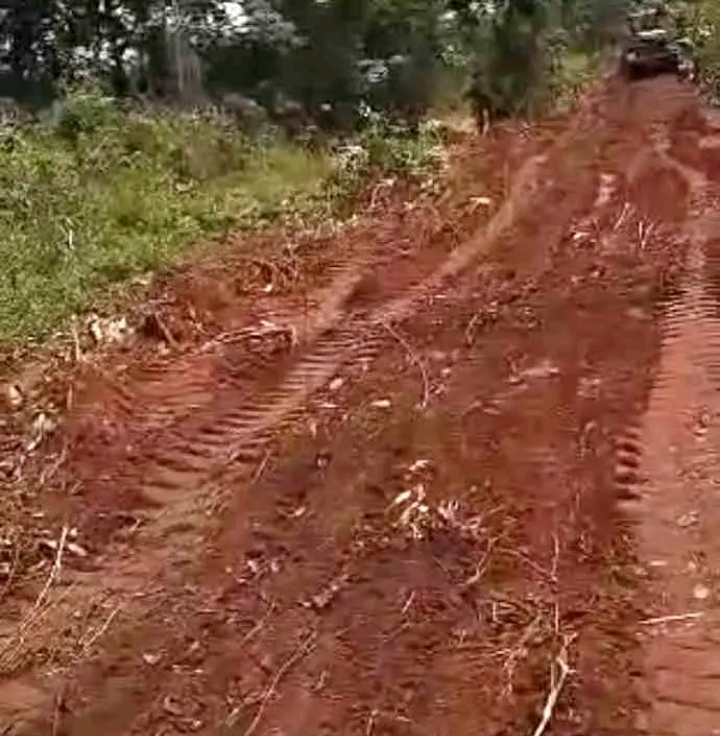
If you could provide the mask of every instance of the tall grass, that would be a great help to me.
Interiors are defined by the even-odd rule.
[[[370,173],[425,175],[441,162],[435,134],[425,127],[413,136],[378,119],[357,136],[355,144],[336,154],[312,153],[277,136],[250,140],[234,124],[216,116],[121,113],[115,102],[92,91],[80,90],[46,113],[40,123],[0,130],[0,342],[41,342],[71,315],[87,308],[98,294],[179,259],[202,237],[238,228],[254,228],[289,213],[301,217],[342,216]]]
[[[330,159],[278,141],[251,143],[233,127],[218,120],[189,116],[132,116],[121,114],[109,100],[81,94],[40,124],[4,131],[0,141],[0,341],[41,340],[73,312],[84,308],[99,290],[177,259],[202,235],[273,219],[293,197],[318,193],[332,167]]]

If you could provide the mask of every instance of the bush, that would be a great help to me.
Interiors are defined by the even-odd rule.
[[[364,127],[351,144],[341,147],[335,155],[333,172],[324,185],[327,200],[335,204],[335,212],[341,215],[346,214],[346,206],[361,191],[367,182],[380,176],[402,176],[412,178],[422,178],[426,183],[432,180],[444,163],[444,156],[441,139],[437,126],[430,122],[425,122],[414,128],[394,124],[381,114],[363,106],[360,116],[365,123]]]
[[[100,91],[95,88],[89,87],[76,90],[70,93],[65,99],[56,101],[53,106],[51,113],[51,122],[59,136],[63,138],[72,144],[77,144],[82,135],[93,135],[103,128],[109,127],[117,124],[119,120],[119,113],[114,99],[103,95]]]
[[[550,80],[552,76],[554,59],[551,53],[551,47],[533,25],[511,17],[495,23],[489,31],[481,52],[475,60],[466,94],[478,119],[485,111],[492,118],[504,118],[519,115],[533,115],[542,110],[547,104],[550,94]]]
[[[238,227],[256,227],[280,217],[333,216],[345,214],[338,205],[351,202],[371,175],[426,174],[436,170],[441,159],[440,138],[431,125],[418,125],[413,131],[364,108],[362,128],[354,144],[332,155],[327,151],[314,153],[280,138],[250,139],[227,119],[217,116],[126,113],[96,91],[81,90],[70,95],[38,124],[17,127],[8,132],[0,148],[0,255],[0,341],[43,339],[70,315],[88,307],[99,292],[119,286],[129,278],[159,268],[182,256],[203,235]]]

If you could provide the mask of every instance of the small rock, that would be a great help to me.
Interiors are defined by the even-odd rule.
[[[645,711],[641,711],[635,715],[635,728],[638,732],[643,733],[648,733],[650,730],[650,719],[649,714]]]
[[[142,658],[145,663],[150,666],[154,666],[158,664],[162,659],[162,655],[158,654],[148,653],[143,653]]]
[[[163,699],[162,705],[165,712],[172,716],[178,716],[182,715],[182,710],[180,706],[175,699],[168,695]]]
[[[710,596],[710,592],[709,588],[702,584],[697,584],[693,590],[693,597],[697,600],[706,600]]]
[[[632,307],[627,310],[627,316],[633,319],[641,321],[650,319],[650,315],[644,310],[638,307]]]
[[[6,395],[7,403],[11,410],[16,411],[20,409],[24,402],[23,394],[18,386],[11,384],[6,389]]]
[[[55,429],[56,425],[55,421],[49,417],[44,412],[40,412],[33,421],[30,432],[30,439],[27,444],[27,450],[31,452]]]
[[[88,557],[88,553],[86,549],[80,545],[74,542],[69,542],[66,546],[69,552],[79,557],[84,558]]]
[[[543,360],[538,364],[527,369],[523,372],[524,376],[533,379],[539,379],[557,376],[560,372],[560,369],[548,360]]]
[[[94,315],[91,320],[88,326],[88,330],[97,346],[105,342],[112,343],[122,342],[128,334],[129,330],[126,318],[122,317],[115,319],[104,319]]]
[[[474,209],[480,206],[489,207],[492,203],[491,198],[486,196],[477,196],[470,199],[473,209]]]
[[[412,465],[407,469],[410,474],[426,469],[430,466],[430,461],[426,459],[418,459],[412,463]]]
[[[699,515],[697,511],[690,511],[677,519],[677,525],[683,528],[688,528],[697,524],[699,520]]]
[[[379,399],[372,402],[371,405],[375,408],[379,408],[386,409],[391,407],[391,402],[386,399]]]
[[[344,383],[344,379],[342,377],[338,376],[331,381],[329,385],[329,390],[333,392],[337,391],[342,387]]]

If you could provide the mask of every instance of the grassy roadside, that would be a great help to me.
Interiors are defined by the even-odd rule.
[[[0,341],[40,341],[74,312],[85,308],[99,291],[179,258],[198,238],[230,228],[252,226],[273,219],[288,207],[289,200],[317,196],[333,167],[330,159],[277,141],[253,145],[232,128],[217,121],[185,117],[130,118],[108,110],[106,117],[84,125],[29,126],[5,131],[0,146]]]
[[[41,344],[73,315],[88,309],[99,294],[121,288],[135,276],[146,274],[184,258],[198,241],[230,230],[255,229],[291,215],[294,222],[341,215],[371,173],[424,173],[439,162],[438,137],[430,128],[414,138],[388,128],[384,121],[373,121],[355,143],[339,153],[314,153],[277,137],[248,139],[233,122],[216,117],[194,115],[132,115],[121,112],[112,101],[83,91],[68,98],[63,107],[40,123],[0,128],[0,326],[0,344]]]
[[[135,277],[148,274],[187,256],[198,242],[230,230],[252,230],[291,215],[293,222],[347,215],[352,197],[361,189],[370,173],[427,175],[443,160],[438,129],[428,125],[415,137],[395,129],[375,113],[368,118],[365,131],[340,153],[312,152],[276,137],[250,139],[242,134],[234,122],[207,115],[123,113],[113,101],[86,89],[71,94],[58,109],[47,113],[41,122],[0,128],[0,344],[40,344],[66,323],[70,317],[91,307],[97,296],[120,290]],[[557,81],[558,97],[569,102],[595,73],[594,63],[585,55],[567,58]],[[454,108],[463,104],[453,87]],[[440,119],[448,115],[437,109]]]

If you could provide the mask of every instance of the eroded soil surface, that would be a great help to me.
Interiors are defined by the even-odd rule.
[[[720,734],[720,620],[716,613],[720,567],[720,398],[720,230],[720,127],[701,111],[695,89],[668,78],[627,86],[609,78],[566,118],[452,145],[449,180],[436,192],[379,187],[356,224],[324,235],[262,244],[262,258],[227,255],[166,276],[142,319],[142,336],[91,361],[79,342],[48,391],[62,408],[60,426],[32,448],[12,444],[20,401],[4,423],[8,512],[1,541],[0,733],[30,736],[217,734],[360,735],[672,734],[682,736]]]

